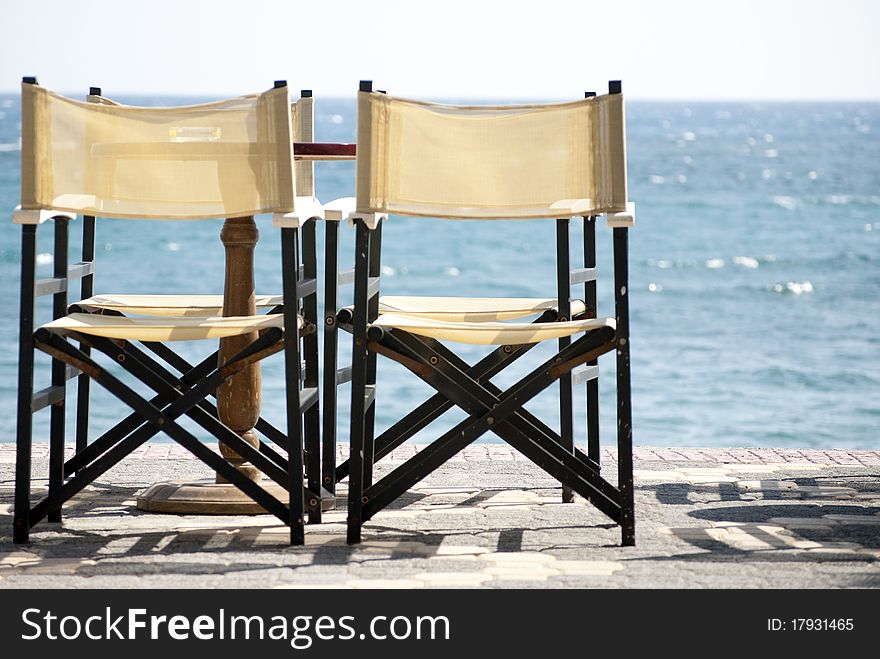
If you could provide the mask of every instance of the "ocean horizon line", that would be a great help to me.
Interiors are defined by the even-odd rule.
[[[723,103],[744,104],[812,104],[855,103],[880,104],[880,97],[794,97],[788,98],[776,97],[722,97],[712,98],[690,97],[658,97],[631,95],[624,90],[630,102],[660,103],[679,104],[684,103],[707,104]],[[450,96],[404,92],[400,96],[430,100],[441,103],[481,103],[502,101],[506,102],[541,103],[565,102],[579,98],[579,93],[575,93],[570,96],[556,95],[546,95],[474,96],[468,95]],[[111,96],[134,98],[151,98],[216,100],[254,93],[260,89],[190,93],[173,91],[113,90]],[[358,92],[354,87],[350,93],[315,93],[315,97],[335,101],[352,100]],[[86,93],[82,90],[61,89],[50,86],[53,91],[74,98]],[[0,88],[0,96],[20,96],[20,91],[15,88]],[[311,88],[290,85],[292,93]],[[103,88],[106,93],[110,88]]]

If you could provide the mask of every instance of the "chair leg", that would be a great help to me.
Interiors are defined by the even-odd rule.
[[[49,463],[49,491],[51,495],[60,488],[63,482],[64,461],[65,453],[65,407],[66,401],[63,396],[61,400],[51,406],[50,415],[50,440]],[[60,387],[66,391],[64,380],[66,367],[64,363],[57,360],[52,360],[52,381],[53,387]],[[48,515],[48,521],[57,523],[62,521],[62,512],[59,508]]]
[[[573,413],[573,394],[572,379],[570,373],[561,377],[559,381],[560,409],[560,436],[563,446],[570,452],[574,452]],[[574,494],[570,486],[562,485],[562,503],[570,503],[574,502]],[[570,343],[570,338],[559,339],[559,350],[566,348]]]
[[[587,434],[587,454],[596,464],[600,463],[601,455],[600,451],[599,416],[599,382],[597,377],[586,382],[586,412]],[[595,360],[587,363],[588,366],[597,366],[599,361]]]
[[[63,468],[65,448],[66,364],[54,358],[51,364],[51,384],[54,390],[62,392],[60,399],[51,406],[50,415],[49,491],[50,495],[57,491],[63,483]],[[54,277],[65,280],[67,275],[69,220],[58,218],[54,219]],[[67,287],[53,295],[53,319],[61,318],[67,314]],[[61,507],[49,514],[48,522],[61,522],[62,514]]]
[[[365,405],[368,360],[366,331],[368,319],[367,297],[368,291],[371,232],[362,221],[357,221],[356,247],[352,363],[351,400],[351,417],[347,535],[347,542],[352,545],[361,542],[361,528],[363,521],[364,476],[367,469],[366,462],[371,461],[373,456],[365,453],[367,411]]]
[[[325,222],[325,250],[324,273],[325,280],[324,297],[324,329],[322,399],[323,415],[322,438],[322,485],[331,495],[336,493],[336,460],[337,384],[336,380],[338,363],[338,327],[336,319],[338,304],[339,281],[338,276],[338,240],[339,222]]]
[[[622,511],[621,518],[622,546],[635,546],[634,492],[633,471],[631,404],[629,356],[628,344],[622,349],[618,349],[617,367],[618,371],[617,381],[618,419],[618,486],[620,490]]]
[[[89,411],[90,413],[90,379],[86,376],[79,376],[77,379],[77,399],[76,410],[75,445],[77,453],[83,450],[88,446]],[[81,346],[81,350],[88,356],[91,350],[86,346]]]
[[[323,408],[322,429],[322,485],[331,495],[336,493],[336,444],[337,402],[336,367],[337,335],[335,330],[326,331],[324,340],[323,385],[322,404]],[[328,358],[332,350],[333,358]]]
[[[298,350],[290,349],[286,344],[285,349],[287,392],[288,472],[290,545],[301,545],[305,542],[303,513],[304,509],[302,419],[299,403]],[[285,339],[285,343],[300,341],[295,332],[293,339]],[[291,362],[297,359],[297,365],[294,374]]]
[[[315,493],[318,498],[317,505],[309,507],[308,522],[314,524],[321,523],[322,514],[321,495],[321,450],[320,395],[305,412],[303,421],[306,456],[305,471],[309,490]],[[317,283],[314,293],[304,296],[302,305],[303,317],[307,327],[311,328],[302,339],[302,346],[305,364],[304,387],[318,391],[319,387],[318,340],[317,328],[318,318]],[[302,228],[302,254],[304,278],[317,281],[316,222],[307,222]]]
[[[364,434],[364,468],[363,483],[365,488],[373,484],[373,470],[375,463],[375,396],[368,396],[371,387],[375,393],[375,376],[372,378],[367,378],[367,380],[372,379],[372,382],[367,384],[364,389],[365,397],[365,407]],[[371,360],[371,355],[368,354],[367,358],[368,362]],[[370,368],[368,363],[367,369]],[[375,360],[374,355],[372,359]]]
[[[375,462],[375,423],[377,368],[377,355],[373,352],[368,352],[366,359],[365,384],[365,395],[371,393],[365,403],[365,412],[364,451],[365,457],[363,482],[366,489],[373,483],[373,469]],[[381,221],[378,226],[371,232],[369,246],[369,265],[367,269],[371,279],[379,279],[381,272],[381,250],[382,226]],[[379,303],[379,294],[378,290],[369,296],[367,303],[367,323],[372,322],[378,317]]]
[[[348,517],[347,540],[348,544],[358,544],[361,540],[361,534],[365,463],[368,458],[365,454],[366,423],[365,402],[366,388],[365,384],[366,350],[365,341],[361,340],[361,345],[357,345],[359,339],[355,339],[355,345],[352,352],[351,410],[348,501]]]
[[[369,351],[366,356],[364,387],[364,416],[364,444],[363,487],[368,488],[373,482],[373,470],[376,458],[375,445],[375,413],[376,405],[375,392],[377,364],[377,355]]]
[[[616,335],[617,341],[617,409],[618,431],[618,487],[620,491],[622,512],[621,517],[622,546],[631,546],[635,544],[634,495],[632,445],[632,428],[628,296],[628,236],[626,228],[613,228],[614,249],[616,313],[617,321]]]
[[[557,243],[557,301],[559,309],[560,321],[571,321],[570,285],[570,219],[558,219],[556,223]],[[574,449],[574,432],[572,379],[569,372],[559,379],[560,438],[563,446],[569,451],[573,453]],[[562,485],[562,503],[570,503],[574,501],[574,494],[570,486]],[[567,336],[558,339],[558,345],[560,352],[571,344],[571,338]]]
[[[596,464],[600,464],[600,435],[599,412],[599,383],[598,375],[586,383],[587,454]],[[584,255],[584,268],[596,268],[596,216],[586,216],[583,223]],[[598,314],[597,307],[597,282],[593,277],[584,283],[584,299],[587,309],[587,317],[596,318]],[[593,360],[587,363],[588,366],[598,366],[598,360]]]
[[[75,448],[76,454],[85,449],[88,444],[88,436],[90,404],[90,379],[84,375],[77,377],[77,396],[75,442]],[[95,257],[95,238],[96,222],[94,216],[83,216],[82,251],[82,261],[88,263],[94,263]],[[87,299],[94,294],[94,274],[88,274],[81,279],[80,299]],[[80,348],[87,357],[90,353],[90,348],[81,344]]]
[[[13,536],[14,543],[22,544],[29,542],[32,442],[32,423],[31,402],[33,394],[33,378],[32,373],[33,353],[31,348],[29,360],[20,358],[16,446],[16,464]]]
[[[31,476],[33,375],[34,355],[33,333],[36,242],[36,225],[24,225],[22,229],[22,253],[20,311],[20,333],[19,356],[16,447],[16,470],[13,533],[13,542],[26,544],[29,540],[30,518],[30,494]]]
[[[281,232],[282,244],[282,267],[283,293],[286,303],[284,307],[285,326],[284,341],[287,423],[288,483],[289,494],[288,509],[291,545],[301,545],[305,542],[303,513],[304,509],[303,459],[303,422],[300,405],[300,336],[296,329],[298,322],[298,301],[297,286],[298,266],[296,257],[297,241],[297,229],[283,228]]]
[[[320,524],[322,520],[321,489],[321,452],[320,429],[320,415],[317,401],[303,414],[303,423],[306,453],[306,460],[305,471],[309,490],[315,493],[318,497],[317,505],[309,508],[308,519],[309,524]]]

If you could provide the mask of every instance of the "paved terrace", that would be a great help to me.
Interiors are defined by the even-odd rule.
[[[473,445],[365,526],[363,544],[352,549],[344,543],[344,485],[337,511],[326,513],[323,525],[308,527],[306,547],[288,547],[286,529],[269,516],[239,517],[173,516],[142,513],[133,508],[136,492],[157,481],[211,477],[209,471],[174,444],[154,444],[141,449],[68,504],[64,525],[41,523],[32,533],[32,544],[22,547],[11,544],[14,445],[0,445],[0,588],[39,587],[261,587],[293,588],[572,587],[688,587],[775,588],[880,587],[880,452],[791,449],[685,449],[635,448],[637,547],[620,548],[618,528],[582,500],[562,505],[556,483],[517,453],[504,445]],[[384,461],[378,475],[419,448],[407,445]],[[47,445],[35,448],[34,475],[45,476]],[[605,474],[613,481],[615,452],[604,451]]]

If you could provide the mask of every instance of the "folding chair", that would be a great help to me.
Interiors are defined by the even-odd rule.
[[[174,108],[138,108],[90,99],[85,103],[63,98],[25,77],[22,87],[22,200],[12,219],[22,226],[22,274],[14,542],[28,542],[30,528],[44,518],[60,522],[62,504],[162,430],[289,527],[292,544],[302,543],[305,502],[319,501],[319,494],[303,487],[303,411],[317,406],[316,390],[310,397],[302,388],[300,341],[315,331],[316,296],[314,229],[306,222],[321,212],[312,202],[296,196],[289,90],[281,80],[268,92],[207,104]],[[127,317],[117,309],[76,305],[67,310],[67,290],[72,279],[93,276],[95,217],[187,220],[252,216],[272,212],[273,224],[281,228],[283,302],[266,315],[221,317],[178,314],[180,304],[170,304],[158,316],[156,303],[136,310],[153,314]],[[222,423],[208,397],[243,369],[283,350],[285,359],[287,418],[285,433],[272,433],[284,455],[264,444],[255,449]],[[64,408],[67,378],[78,375],[93,379],[133,409],[133,413],[65,463]],[[194,367],[173,358],[183,375],[174,375],[136,344],[161,353],[164,342],[250,336],[258,337],[219,364],[216,352]],[[51,403],[49,495],[31,505],[32,414]],[[178,423],[184,415],[267,475],[289,494],[283,502],[242,474]],[[54,220],[54,277],[36,281],[36,228],[47,219]],[[68,224],[80,213],[84,218],[84,261],[68,268]],[[36,394],[32,391],[35,348],[52,356],[52,386]],[[92,357],[91,350],[102,353],[156,394],[146,399]],[[34,329],[35,297],[53,295],[52,321]],[[298,311],[301,299],[312,298],[303,304],[305,319]],[[82,286],[89,297],[90,279]]]
[[[131,315],[212,316],[249,314],[252,310],[231,307],[223,295],[203,295],[181,294],[170,295],[109,293],[94,295],[93,274],[82,278],[82,298],[70,308],[78,312],[117,315]],[[303,90],[299,99],[291,105],[291,122],[295,146],[297,207],[316,219],[343,220],[354,208],[354,198],[338,199],[323,205],[314,195],[314,161],[335,158],[325,147],[332,145],[314,144],[314,98],[311,90]],[[67,464],[65,471],[71,473],[96,455],[110,438],[118,435],[115,428],[100,436],[93,445],[89,446],[89,378],[82,375],[78,377],[76,423],[76,454]],[[320,492],[319,470],[320,440],[319,404],[313,403],[305,410],[304,425],[306,457],[312,460],[310,472],[315,474],[309,487]],[[318,344],[316,332],[304,336],[302,369],[305,390],[316,395],[318,376]],[[298,278],[315,279],[317,272],[314,227],[311,223],[303,226],[303,263],[299,268]],[[194,366],[161,343],[145,343],[144,346],[181,374],[188,372]],[[85,216],[83,234],[83,263],[93,263],[95,239],[94,218]],[[285,434],[260,416],[253,429],[279,446],[284,446]],[[283,295],[254,295],[255,310],[270,311],[283,304]],[[315,324],[317,315],[317,291],[303,296],[303,315],[309,325]],[[322,507],[312,507],[309,512],[309,522],[319,523],[321,509],[334,505],[335,499],[325,490],[322,497]],[[87,101],[107,105],[119,105],[103,95],[99,87],[91,87]],[[270,447],[265,440],[258,438],[258,449],[268,453]],[[225,451],[227,459],[238,458]]]
[[[609,94],[563,104],[504,106],[448,106],[408,100],[374,92],[370,82],[362,82],[358,100],[357,209],[352,216],[356,229],[353,306],[337,313],[337,326],[352,333],[350,458],[334,470],[335,481],[348,476],[348,543],[360,542],[362,524],[487,431],[493,432],[562,483],[565,501],[575,491],[621,526],[623,546],[634,544],[629,342],[627,231],[634,223],[634,206],[627,201],[624,104],[619,81],[612,81]],[[381,227],[389,215],[454,219],[555,219],[557,228],[557,299],[547,300],[448,298],[380,298]],[[376,355],[399,362],[438,392],[375,439]],[[612,351],[616,353],[618,444],[618,484],[614,486],[599,475],[597,358]],[[616,318],[597,318],[595,300],[595,218],[605,213],[614,234],[614,274]],[[373,466],[377,460],[455,405],[470,416],[374,483]],[[490,380],[539,342],[557,339],[559,351],[504,392]],[[524,408],[524,404],[559,380],[561,421],[559,434]],[[574,447],[572,405],[573,382],[588,383],[588,454]],[[585,267],[572,270],[569,255],[569,225],[574,216],[585,217]],[[440,341],[500,346],[473,366],[468,364]],[[587,304],[571,298],[571,285],[585,283]],[[325,401],[331,387],[325,352]],[[538,313],[533,323],[521,320]],[[333,380],[341,379],[333,366]]]

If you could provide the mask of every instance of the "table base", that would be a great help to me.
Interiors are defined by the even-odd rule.
[[[152,485],[137,498],[137,510],[155,513],[214,515],[251,515],[266,514],[265,509],[231,484],[219,484],[209,480],[192,482],[163,482]],[[288,500],[288,493],[284,488],[269,480],[264,480],[260,484],[265,490],[284,503]],[[326,511],[335,509],[335,496],[322,488],[321,497],[321,510]]]

